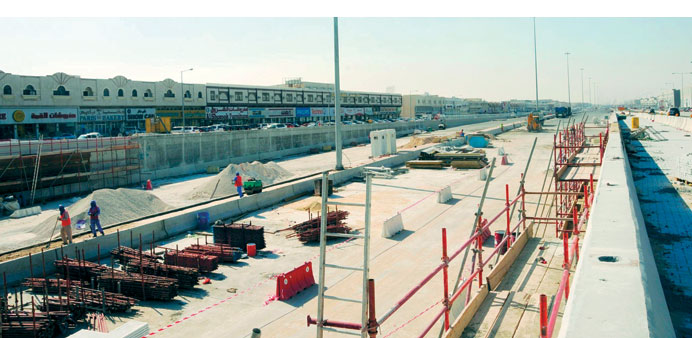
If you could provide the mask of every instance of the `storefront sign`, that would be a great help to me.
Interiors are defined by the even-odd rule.
[[[242,118],[247,118],[248,114],[248,107],[207,107],[206,110],[207,119],[219,119]]]
[[[260,118],[264,117],[264,108],[248,108],[248,116],[252,118]]]
[[[126,108],[126,119],[129,121],[142,121],[146,119],[155,117],[155,108]]]
[[[185,119],[206,119],[206,109],[189,109],[185,108]],[[177,119],[181,118],[181,109],[170,109],[172,110],[164,109],[156,109],[156,116],[161,117],[169,117]]]
[[[326,116],[327,112],[327,108],[311,108],[311,116],[321,117],[322,116]]]
[[[399,110],[398,109],[397,107],[381,107],[380,110],[380,112],[387,113],[395,113]]]
[[[308,107],[297,107],[296,110],[296,117],[310,117],[311,111],[312,110]]]
[[[24,124],[47,123],[67,123],[78,122],[79,118],[79,110],[76,108],[0,108],[0,124]]]
[[[364,109],[364,114],[367,115],[373,115],[373,111],[372,107],[367,107],[365,108]]]
[[[266,117],[294,117],[295,115],[295,109],[293,108],[265,108],[264,115]]]

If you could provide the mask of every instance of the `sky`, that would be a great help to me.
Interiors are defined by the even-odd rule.
[[[3,18],[0,22],[0,31],[12,33],[0,35],[0,71],[23,75],[45,75],[62,72],[87,78],[110,78],[120,74],[133,80],[158,81],[168,77],[180,82],[180,70],[194,67],[194,71],[185,73],[185,82],[260,85],[278,85],[286,78],[300,77],[305,81],[334,82],[333,18]],[[339,18],[339,37],[341,89],[385,92],[389,86],[400,94],[423,93],[498,101],[510,99],[535,99],[533,18],[346,18]],[[582,101],[582,80],[580,68],[584,69],[584,100],[589,102],[589,76],[599,103],[618,103],[625,100],[660,94],[680,85],[680,77],[672,72],[692,72],[692,18],[536,18],[539,99],[568,100],[567,61],[564,52],[569,52],[570,95],[572,103]],[[687,88],[692,82],[691,74],[686,76]]]

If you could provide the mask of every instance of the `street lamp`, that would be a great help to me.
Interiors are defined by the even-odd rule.
[[[568,92],[568,105],[571,112],[571,103],[570,84],[569,65],[569,57],[570,53],[569,52],[565,52],[567,63],[567,74]]]
[[[182,109],[181,111],[183,123],[183,132],[184,134],[185,130],[184,128],[186,123],[185,122],[185,114],[184,116],[185,103],[184,90],[183,73],[187,71],[191,71],[194,69],[192,68],[188,69],[187,69],[180,71],[181,77],[181,95]]]
[[[592,79],[591,77],[587,78],[589,79],[589,84],[588,88],[589,92],[589,101],[591,105],[593,105],[592,96],[592,95],[591,79]]]
[[[581,74],[581,94],[582,98],[581,101],[582,111],[584,108],[584,83],[583,78],[584,80],[583,73],[584,68],[580,68]]]

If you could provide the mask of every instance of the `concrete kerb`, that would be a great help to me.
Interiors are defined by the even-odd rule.
[[[674,337],[675,335],[639,204],[626,153],[617,123],[611,125],[611,135],[605,152],[592,212],[589,219],[589,227],[584,240],[561,325],[559,338],[596,336],[611,337]]]

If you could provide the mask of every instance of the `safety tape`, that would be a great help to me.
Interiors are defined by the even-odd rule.
[[[413,321],[421,316],[430,310],[434,307],[442,302],[442,299],[441,299],[424,310],[401,325],[396,328],[392,331],[385,335],[383,338],[386,338],[392,335],[401,329],[409,324]]]

